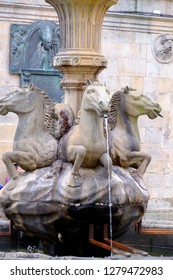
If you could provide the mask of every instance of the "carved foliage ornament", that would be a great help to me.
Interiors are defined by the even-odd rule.
[[[161,63],[168,63],[173,61],[173,35],[169,34],[163,34],[165,35],[161,35],[156,38],[153,45],[153,54],[156,59],[157,60]]]

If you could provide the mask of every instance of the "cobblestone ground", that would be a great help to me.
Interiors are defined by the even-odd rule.
[[[16,251],[10,252],[1,252],[0,250],[0,260],[13,260],[30,259],[49,260],[74,260],[87,260],[85,259],[91,260],[98,259],[107,260],[111,259],[112,260],[173,260],[173,256],[171,257],[164,257],[162,256],[158,257],[154,257],[149,255],[147,256],[143,256],[136,254],[134,254],[129,257],[124,256],[119,254],[120,255],[114,255],[109,257],[103,258],[85,258],[74,256],[64,256],[60,257],[56,256],[54,257],[47,255],[39,253],[33,253],[15,252]]]

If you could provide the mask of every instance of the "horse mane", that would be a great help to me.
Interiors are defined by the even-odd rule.
[[[133,88],[129,88],[127,85],[126,87],[121,89],[121,90],[115,92],[112,96],[110,102],[110,110],[108,118],[109,129],[110,128],[111,130],[115,127],[117,119],[117,113],[119,109],[120,101],[123,94],[127,94],[131,91],[135,91],[137,90]]]
[[[44,114],[43,112],[44,116],[43,116],[44,118],[44,125],[46,129],[52,133],[53,125],[53,117],[54,107],[54,103],[49,97],[46,92],[45,92],[41,89],[37,87],[34,86],[34,88],[35,92],[39,94],[42,99],[44,106],[43,105],[44,109]]]
[[[55,102],[52,101],[49,97],[46,92],[32,84],[30,85],[29,86],[29,90],[35,92],[40,95],[41,98],[43,102],[44,107],[43,105],[44,110],[43,113],[44,121],[44,125],[51,135],[59,140],[70,128],[73,124],[74,118],[73,113],[70,106],[66,104]],[[24,86],[23,88],[28,88],[28,86]]]
[[[117,115],[119,104],[121,99],[122,91],[118,90],[120,91],[116,91],[112,96],[110,102],[110,109],[108,117],[108,123],[109,127],[111,130],[115,127],[117,119]]]

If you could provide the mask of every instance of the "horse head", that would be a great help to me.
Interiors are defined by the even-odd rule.
[[[94,83],[89,82],[87,87],[84,92],[81,108],[82,108],[86,110],[92,110],[96,112],[99,117],[103,117],[105,114],[107,115],[109,111],[110,97],[110,93],[106,86],[103,85],[98,82],[92,82]]]
[[[27,113],[33,111],[37,103],[38,98],[39,100],[39,96],[36,92],[35,88],[33,84],[28,85],[30,86],[23,86],[14,91],[11,92],[4,96],[0,98],[0,113],[1,115],[5,115],[9,112],[13,112],[17,114],[20,113]]]
[[[141,115],[146,115],[151,119],[153,119],[159,116],[161,116],[160,113],[162,109],[160,105],[142,93],[130,88],[128,86],[123,89],[122,88],[122,92],[121,101],[123,105],[122,105],[124,110],[127,114],[128,115],[132,117],[137,117]]]

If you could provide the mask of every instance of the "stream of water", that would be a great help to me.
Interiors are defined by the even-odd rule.
[[[108,187],[109,203],[109,232],[110,236],[109,239],[110,237],[111,255],[112,257],[112,247],[113,249],[112,242],[113,237],[112,222],[112,209],[111,192],[111,168],[110,164],[109,147],[109,140],[108,123],[108,118],[106,114],[104,116],[105,125],[106,135],[106,145],[108,161]]]

